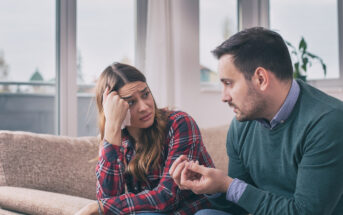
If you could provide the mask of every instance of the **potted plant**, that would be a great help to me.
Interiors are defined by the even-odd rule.
[[[291,48],[291,53],[295,59],[293,64],[294,70],[293,77],[297,79],[300,79],[306,82],[307,78],[307,69],[312,66],[312,64],[313,60],[317,60],[321,64],[323,71],[325,77],[326,75],[326,65],[323,60],[323,59],[307,51],[307,44],[304,38],[302,37],[299,43],[298,49],[295,48],[290,42],[286,41],[285,41],[287,45]]]

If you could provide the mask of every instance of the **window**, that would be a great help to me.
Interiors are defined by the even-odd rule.
[[[20,130],[44,133],[54,133],[55,131],[55,61],[55,2],[42,0],[28,1],[10,0],[12,1],[0,0],[0,12],[1,16],[0,23],[0,105],[0,129],[13,130]]]
[[[327,74],[325,78],[330,79],[339,78],[339,52],[338,29],[338,25],[337,0],[327,0],[323,1],[317,0],[304,0],[300,1],[294,0],[285,1],[281,0],[270,0],[270,28],[280,33],[284,39],[288,41],[297,47],[302,36],[306,40],[309,52],[317,55],[323,59],[327,66]],[[314,61],[314,64],[307,71],[309,80],[323,79],[324,75],[319,62]]]
[[[229,38],[232,35],[237,32],[238,28],[237,0],[199,0],[200,7],[200,61],[201,83],[213,85],[217,85],[219,82],[217,71],[217,61],[211,52],[214,49],[225,40]]]
[[[97,1],[85,0],[81,0],[77,2],[77,71],[78,93],[78,136],[89,135],[95,135],[97,130],[96,118],[97,116],[96,106],[94,98],[94,94],[92,90],[98,77],[107,66],[114,62],[120,62],[133,65],[135,61],[134,57],[135,35],[135,13],[134,0]]]

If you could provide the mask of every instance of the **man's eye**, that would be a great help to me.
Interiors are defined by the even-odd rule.
[[[230,83],[232,82],[226,81],[224,82],[223,83],[223,84],[228,86],[232,84]]]

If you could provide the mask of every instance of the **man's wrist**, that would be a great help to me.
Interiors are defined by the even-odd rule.
[[[223,183],[220,191],[222,193],[226,193],[229,188],[231,183],[232,183],[233,179],[231,177],[227,176],[226,176],[224,181],[223,179]]]

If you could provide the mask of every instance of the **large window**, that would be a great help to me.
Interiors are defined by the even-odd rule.
[[[319,62],[314,61],[314,63],[312,67],[308,69],[308,79],[339,78],[339,58],[338,29],[338,19],[337,0],[327,0],[323,1],[319,0],[304,0],[300,1],[296,0],[290,0],[286,1],[282,0],[270,0],[270,28],[280,33],[285,39],[297,47],[302,36],[306,40],[309,51],[317,55],[323,59],[327,66],[327,74],[325,78]]]
[[[87,0],[81,0],[77,2],[77,71],[78,93],[78,136],[91,135],[95,135],[97,130],[96,117],[97,112],[92,90],[97,79],[101,72],[109,65],[114,62],[120,62],[134,65],[135,31],[135,15],[134,0],[97,1]]]
[[[237,4],[237,0],[199,0],[200,8],[200,62],[201,82],[204,83],[214,84],[218,84],[217,63],[218,63],[214,56],[212,55],[211,51],[225,40],[229,38],[232,35],[237,32],[238,28]]]
[[[0,0],[0,82],[0,124],[0,129],[30,131],[44,133],[55,133],[55,84],[55,2],[43,0],[25,1],[13,0],[9,1],[5,0]]]

